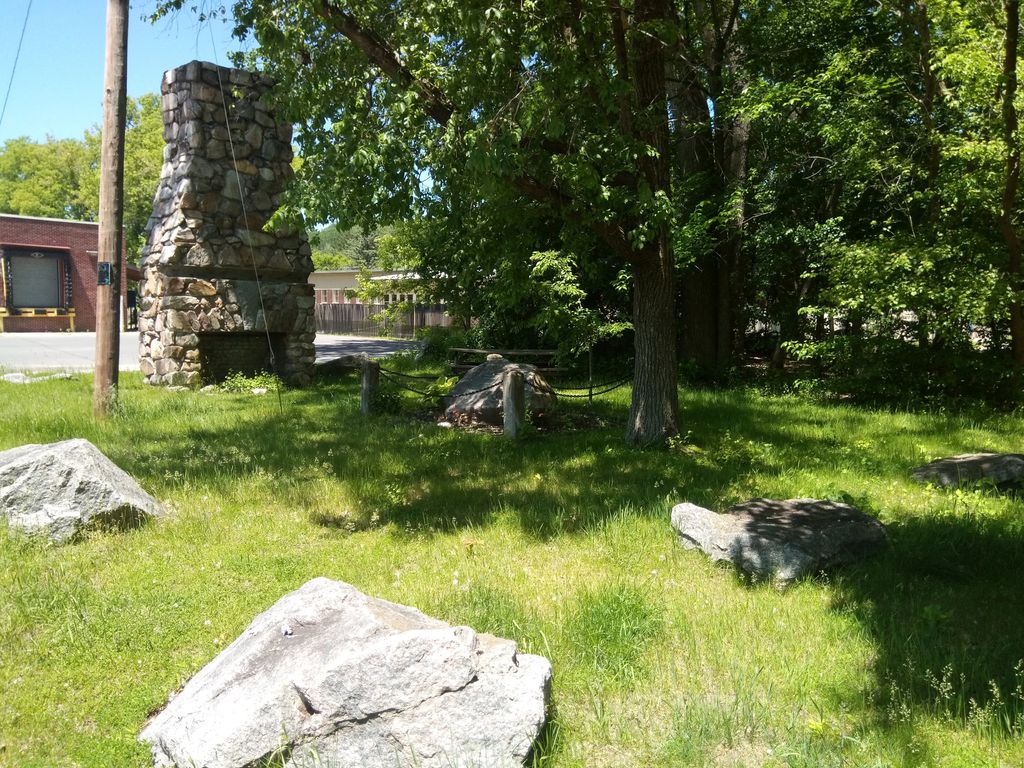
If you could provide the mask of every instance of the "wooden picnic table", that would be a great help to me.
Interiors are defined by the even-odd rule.
[[[537,364],[537,371],[543,374],[555,374],[565,372],[567,369],[551,365],[558,352],[557,350],[541,349],[486,349],[453,347],[448,349],[453,356],[450,362],[452,373],[460,376],[485,360],[488,355],[498,354],[513,362],[521,362],[516,358],[533,358],[538,359],[538,363],[545,359],[549,361],[548,365]],[[474,362],[470,362],[473,357],[482,357],[485,359]]]

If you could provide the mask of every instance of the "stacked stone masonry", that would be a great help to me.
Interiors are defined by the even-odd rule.
[[[315,323],[313,286],[307,282],[312,266],[309,244],[303,231],[263,231],[279,204],[279,195],[292,174],[291,125],[278,123],[263,99],[271,83],[255,73],[195,61],[165,73],[162,87],[165,147],[162,175],[156,196],[144,258],[139,320],[141,339],[140,368],[150,384],[196,386],[208,379],[202,368],[201,342],[206,334],[259,333],[282,334],[274,371],[294,386],[309,383],[313,372]]]

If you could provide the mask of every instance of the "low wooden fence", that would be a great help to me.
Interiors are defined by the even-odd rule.
[[[450,327],[453,319],[445,313],[443,305],[416,305],[408,312],[399,315],[393,323],[387,324],[377,317],[385,307],[381,305],[353,304],[324,304],[315,305],[317,332],[375,337],[384,335],[401,338],[412,338],[418,329],[433,327]]]

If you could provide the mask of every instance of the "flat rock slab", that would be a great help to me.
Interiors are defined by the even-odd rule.
[[[513,642],[443,623],[411,608],[371,597],[342,582],[319,578],[286,595],[261,615],[227,648],[196,675],[143,730],[139,738],[152,745],[155,766],[226,768],[261,765],[273,758],[285,767],[383,768],[521,768],[545,722],[551,667],[543,657],[518,653]]]
[[[549,384],[537,371],[536,366],[522,363],[514,363],[498,355],[490,355],[487,361],[470,369],[448,394],[448,405],[445,412],[446,420],[456,424],[467,422],[488,424],[500,427],[503,423],[503,385],[505,374],[510,371],[517,371],[523,374],[526,406],[533,414],[541,414],[554,406],[557,398]]]
[[[53,543],[63,543],[72,539],[86,527],[92,525],[122,527],[137,525],[147,518],[162,515],[162,510],[158,502],[141,488],[135,480],[106,457],[97,447],[82,438],[48,444],[30,444],[0,452],[0,517],[6,518],[9,526],[34,535],[44,535]]]
[[[812,499],[771,500],[753,499],[736,505],[721,514],[686,502],[675,506],[672,511],[672,523],[685,547],[701,549],[715,561],[730,561],[742,573],[756,581],[771,580],[785,584],[807,573],[815,573],[863,558],[885,547],[888,541],[885,527],[877,520],[846,504]]]
[[[1024,454],[1002,453],[973,453],[938,459],[913,470],[912,474],[915,479],[942,487],[953,487],[966,484],[990,482],[998,488],[1003,489],[1024,487]]]

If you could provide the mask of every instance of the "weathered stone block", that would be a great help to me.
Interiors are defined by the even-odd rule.
[[[238,229],[236,233],[241,242],[246,245],[260,248],[275,245],[275,240],[274,236],[264,232],[247,229]]]
[[[189,249],[185,261],[188,266],[195,266],[202,267],[209,266],[213,261],[213,257],[206,245],[198,244]]]
[[[803,575],[831,569],[876,553],[889,543],[884,525],[848,504],[816,499],[794,499],[786,500],[752,499],[719,513],[687,503],[676,505],[671,512],[671,521],[685,547],[702,549],[712,560],[731,562],[740,572],[755,580],[773,580],[780,584],[785,584]]]
[[[183,311],[192,309],[196,307],[198,303],[198,299],[192,296],[178,295],[167,295],[160,299],[160,305],[162,309],[182,310]]]
[[[284,753],[290,766],[321,765],[372,768],[522,768],[545,724],[552,665],[542,657],[519,653],[514,642],[446,624],[408,607],[369,597],[345,583],[318,578],[287,595],[254,620],[244,633],[198,674],[146,726],[139,737],[152,746],[155,764],[231,768],[268,764]]]
[[[207,280],[199,279],[189,285],[188,292],[194,296],[208,298],[217,295],[217,286]]]
[[[183,312],[174,310],[170,310],[163,314],[168,327],[173,330],[188,330],[190,326],[189,320]]]
[[[91,443],[83,439],[74,439],[46,445],[26,445],[0,452],[0,518],[5,518],[9,526],[33,534],[42,534],[55,544],[70,541],[88,526],[95,524],[117,526],[135,525],[148,518],[161,515],[163,511],[155,499],[145,492],[133,478],[113,463]]]

